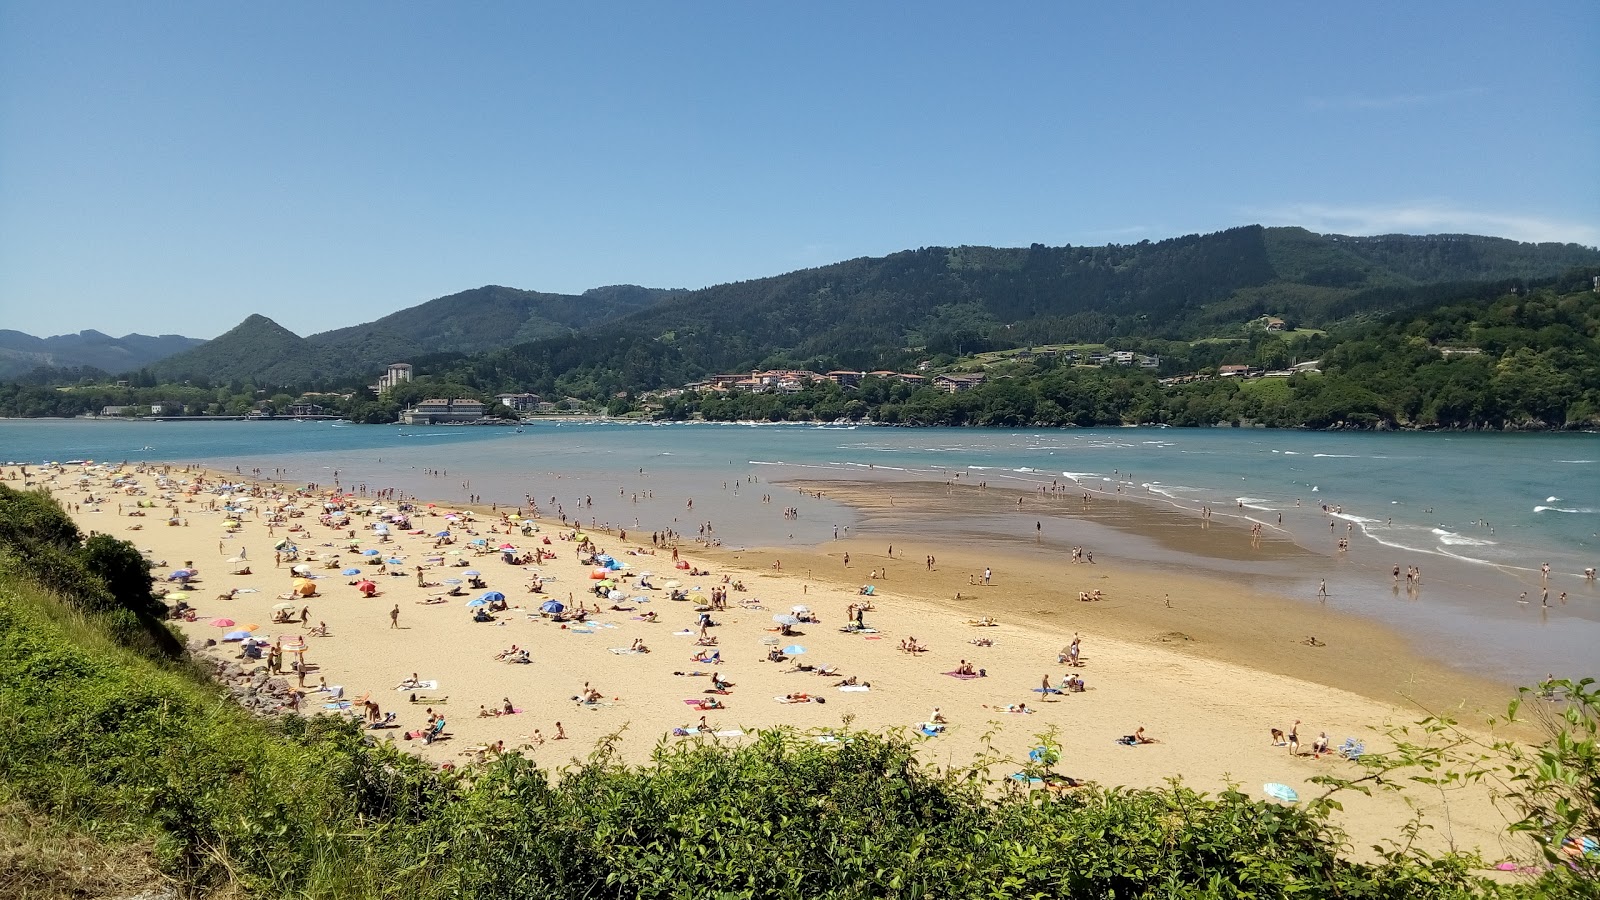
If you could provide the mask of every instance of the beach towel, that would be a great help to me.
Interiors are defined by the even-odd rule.
[[[1035,688],[1031,691],[1038,693],[1045,694],[1059,694],[1063,693],[1060,689],[1054,688]]]
[[[1043,784],[1043,779],[1038,777],[1033,777],[1021,772],[1017,772],[1009,776],[1010,779],[1026,784],[1031,785]]]
[[[724,738],[742,737],[745,733],[739,729],[728,729],[714,732],[713,733],[715,737]]]
[[[349,701],[343,701],[339,702],[336,702],[324,704],[324,709],[337,710],[349,709],[351,705]]]
[[[791,704],[815,702],[821,701],[823,698],[809,697],[805,699],[791,699],[783,695],[773,697],[775,701],[784,704]]]
[[[595,630],[592,628],[570,628],[568,633],[577,634],[594,634]]]
[[[880,635],[874,634],[869,634],[864,636],[864,640],[881,640],[884,638]]]
[[[941,674],[963,680],[967,680],[979,678],[978,674],[966,674],[955,671],[950,671]]]
[[[685,629],[686,630],[682,630],[673,632],[674,636],[691,636],[695,633],[694,631]]]
[[[923,723],[917,728],[923,735],[932,737],[937,736],[943,733],[943,728],[933,725],[927,723]]]
[[[1032,714],[1036,711],[1032,709],[1008,709],[1003,711],[1008,714]]]
[[[436,680],[424,680],[411,685],[403,684],[395,688],[400,692],[407,692],[425,690],[437,690],[440,683]]]
[[[869,685],[846,685],[838,688],[839,691],[844,692],[868,692],[871,690]]]
[[[701,703],[701,700],[697,698],[684,698],[682,702],[687,705],[699,707]]]
[[[839,743],[840,739],[834,735],[820,735],[816,737],[816,742],[819,743],[826,744]]]
[[[643,651],[627,647],[613,647],[608,649],[611,653],[619,655],[641,655],[645,652]]]

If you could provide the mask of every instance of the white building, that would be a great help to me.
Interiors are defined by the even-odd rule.
[[[456,422],[472,422],[484,418],[484,405],[480,401],[467,399],[428,399],[420,402],[414,407],[406,410],[401,414],[400,420],[403,425],[429,425]]]
[[[373,391],[380,394],[403,382],[410,382],[413,378],[413,367],[406,363],[396,363],[388,366],[384,374],[380,376],[376,384],[372,386]]]

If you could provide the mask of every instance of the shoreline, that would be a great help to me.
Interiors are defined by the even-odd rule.
[[[449,559],[471,560],[514,606],[495,623],[474,624],[459,599],[435,606],[419,602],[440,589],[416,587],[410,568],[433,554],[430,538],[450,505],[417,514],[423,536],[399,535],[383,552],[404,559],[404,575],[378,578],[381,594],[370,601],[314,561],[319,595],[303,601],[332,636],[307,638],[308,688],[325,679],[398,715],[401,730],[415,730],[430,703],[447,714],[453,739],[429,746],[405,741],[406,749],[443,764],[499,739],[551,767],[576,758],[604,736],[626,728],[622,758],[642,762],[660,737],[707,716],[709,729],[731,735],[778,724],[826,732],[842,724],[875,731],[915,728],[941,706],[951,725],[923,747],[929,761],[950,765],[993,751],[1021,760],[1044,733],[1057,733],[1066,753],[1063,772],[1107,784],[1156,787],[1175,774],[1202,791],[1280,781],[1312,797],[1321,791],[1309,779],[1332,768],[1357,771],[1338,757],[1290,756],[1267,740],[1267,730],[1300,719],[1303,745],[1325,730],[1334,745],[1351,736],[1381,750],[1383,726],[1423,717],[1400,693],[1327,684],[1272,661],[1317,655],[1327,669],[1345,666],[1344,625],[1318,623],[1329,647],[1293,645],[1300,623],[1262,615],[1252,592],[1225,606],[1237,587],[1198,578],[1184,582],[1185,600],[1170,611],[1186,618],[1174,629],[1198,638],[1192,646],[1160,642],[1124,603],[1153,588],[1108,561],[1095,563],[1109,599],[1052,613],[1038,605],[975,601],[955,605],[914,586],[922,548],[897,542],[894,560],[863,544],[848,569],[830,555],[845,544],[809,552],[681,548],[683,559],[718,576],[681,578],[685,588],[707,591],[725,575],[748,589],[731,593],[729,610],[714,612],[721,666],[693,663],[695,603],[673,603],[661,592],[628,590],[640,612],[600,612],[585,629],[565,627],[525,614],[547,598],[587,600],[588,572],[559,523],[540,518],[535,536],[492,538],[490,514],[468,528],[485,538],[552,550],[557,557],[536,567],[507,566],[492,551],[479,557],[442,555],[424,571],[430,582],[449,574]],[[205,509],[214,494],[174,499],[184,526],[115,516],[115,495],[73,514],[81,526],[133,541],[172,565],[193,558],[204,580],[189,593],[200,620],[182,627],[188,638],[216,637],[205,623],[216,615],[265,625],[291,573],[273,564],[259,500],[232,537],[221,531],[222,513]],[[1457,841],[1495,851],[1498,816],[1482,796],[1418,797],[1430,814],[1456,817]],[[1396,797],[1350,798],[1341,820],[1363,843],[1394,834],[1411,813]],[[635,572],[657,571],[657,585],[674,575],[670,554],[609,534],[593,536]],[[885,567],[868,620],[878,634],[842,634],[846,606],[860,600],[861,572]],[[1242,639],[1232,651],[1211,631],[1249,609],[1265,637],[1290,639],[1279,648]],[[717,671],[735,685],[722,710],[694,711],[684,700],[704,698],[709,679],[678,673]],[[792,636],[774,636],[773,615],[805,603],[823,620]],[[866,693],[840,692],[832,680],[788,668],[795,662],[831,666],[872,686]],[[333,552],[347,531],[324,528],[308,512],[302,549]],[[964,581],[966,558],[960,549],[940,544],[935,576]],[[1029,690],[1073,671],[1083,676],[1088,692],[1056,697]],[[441,683],[414,704],[392,687],[414,672]],[[108,492],[105,481],[52,485],[65,503]],[[1084,668],[1064,668],[1056,657],[1074,630],[1084,635]],[[811,651],[780,665],[763,661],[765,652],[792,640]],[[530,650],[532,664],[515,667],[492,658],[510,644]],[[1141,726],[1162,743],[1130,750],[1115,741]],[[603,693],[602,703],[583,707],[568,698],[589,682]],[[990,559],[998,577],[990,592],[1006,591],[1022,577]],[[947,677],[964,658],[989,674],[973,681]],[[480,706],[494,707],[509,698],[521,715],[478,717]],[[251,575],[219,574],[247,547]],[[922,654],[897,653],[895,644],[911,635],[931,650]],[[525,581],[535,569],[549,580],[543,595],[526,593]],[[771,698],[799,691],[815,701],[787,706]],[[259,629],[262,635],[305,633],[299,624]],[[990,614],[1000,619],[993,628],[973,628],[966,621]],[[635,637],[649,644],[648,655],[621,652]],[[205,655],[230,659],[235,645],[221,644]],[[367,517],[351,520],[374,548]],[[1016,703],[1026,703],[1035,715],[1005,714]],[[660,614],[658,624],[633,618],[645,609]],[[400,740],[397,730],[368,732],[380,740]],[[251,481],[262,498],[281,488]],[[319,694],[311,694],[307,712],[323,712]],[[233,587],[255,592],[207,600]],[[1427,687],[1434,676],[1423,671],[1410,681]],[[558,720],[571,740],[552,740]],[[783,554],[783,570],[771,568],[771,553]]]

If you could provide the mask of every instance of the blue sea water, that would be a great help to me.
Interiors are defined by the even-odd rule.
[[[1516,678],[1565,663],[1593,671],[1600,631],[1600,595],[1579,573],[1600,563],[1600,434],[1337,433],[1235,429],[978,430],[776,425],[536,422],[520,433],[508,428],[364,426],[318,421],[164,423],[73,420],[0,420],[0,459],[31,463],[69,460],[194,462],[240,470],[287,468],[287,480],[308,483],[393,487],[441,501],[463,501],[471,494],[516,506],[532,495],[550,513],[552,499],[573,518],[648,530],[671,528],[691,537],[710,519],[716,536],[729,545],[766,546],[820,543],[856,521],[849,509],[769,485],[784,479],[967,479],[1027,490],[1051,483],[1124,491],[1190,515],[1204,505],[1232,518],[1250,518],[1274,529],[1281,513],[1287,532],[1315,551],[1328,552],[1326,503],[1353,540],[1351,556],[1419,566],[1439,575],[1441,603],[1401,610],[1373,602],[1363,611],[1419,635],[1449,634],[1454,653],[1481,644],[1495,648],[1486,659]],[[1540,611],[1538,566],[1552,567],[1551,594],[1572,593],[1568,606]],[[1531,591],[1532,611],[1515,603],[1518,590]],[[800,507],[798,519],[780,515],[786,506]]]

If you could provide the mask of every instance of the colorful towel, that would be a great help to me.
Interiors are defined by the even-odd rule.
[[[952,677],[963,680],[975,679],[981,677],[975,674],[966,674],[955,671],[948,671],[950,672],[941,673]]]

